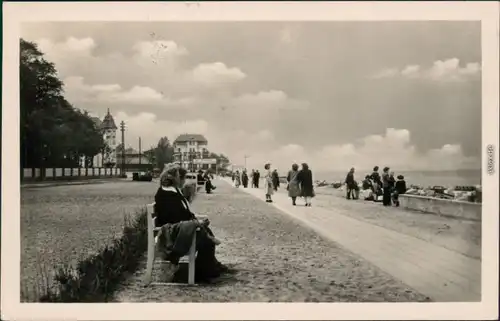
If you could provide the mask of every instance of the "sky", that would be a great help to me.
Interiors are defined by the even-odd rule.
[[[235,165],[242,165],[247,154],[247,168],[262,169],[266,161],[283,172],[293,163],[307,162],[316,171],[359,169],[389,166],[395,170],[448,170],[480,168],[481,130],[481,42],[479,22],[353,22],[279,22],[87,22],[25,23],[22,29],[22,38],[37,43],[48,60],[54,62],[65,87],[65,97],[75,106],[102,118],[109,108],[117,123],[126,122],[126,145],[138,149],[138,141],[141,136],[143,149],[156,145],[160,137],[166,136],[172,141],[181,133],[204,134],[211,151],[226,154]]]

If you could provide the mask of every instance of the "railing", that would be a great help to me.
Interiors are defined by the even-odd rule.
[[[21,171],[21,181],[55,180],[88,179],[94,178],[117,177],[121,175],[121,171],[120,168],[23,168]]]

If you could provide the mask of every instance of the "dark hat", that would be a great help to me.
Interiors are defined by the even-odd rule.
[[[403,175],[399,175],[398,174],[397,179],[401,179],[400,180],[404,179],[404,176]]]

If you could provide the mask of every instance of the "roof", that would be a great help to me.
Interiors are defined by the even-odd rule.
[[[117,127],[114,121],[114,119],[112,115],[110,114],[110,110],[108,109],[106,116],[105,116],[103,121],[101,124],[100,128],[103,129],[117,129]]]
[[[203,135],[199,134],[181,134],[174,140],[174,144],[178,143],[182,143],[190,141],[194,141],[199,142],[206,143],[208,142],[206,138]]]

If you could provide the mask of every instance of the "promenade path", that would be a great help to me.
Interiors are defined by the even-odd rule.
[[[273,196],[273,203],[268,205],[275,207],[313,229],[320,234],[370,262],[382,270],[435,301],[442,302],[470,302],[481,301],[481,263],[480,259],[470,257],[458,252],[416,237],[401,233],[354,218],[350,215],[346,215],[347,208],[328,208],[316,207],[292,206],[284,190]],[[264,201],[265,197],[263,189],[241,188],[239,189]],[[224,178],[222,180],[231,185],[231,180]]]

